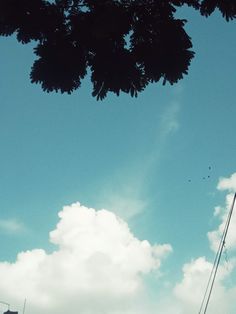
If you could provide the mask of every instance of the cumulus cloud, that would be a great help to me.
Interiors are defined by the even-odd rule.
[[[199,313],[200,308],[210,274],[213,267],[213,263],[203,256],[194,258],[190,261],[185,263],[182,268],[182,275],[180,280],[176,283],[170,283],[170,289],[163,295],[162,300],[155,305],[155,310],[147,313],[180,314]],[[236,313],[236,302],[235,304],[236,288],[235,276],[236,270],[236,259],[229,253],[236,248],[236,238],[235,234],[236,222],[236,213],[232,217],[231,223],[226,241],[226,246],[228,254],[227,258],[222,257],[215,281],[213,290],[207,310],[207,314],[224,314],[222,313],[232,314]],[[214,212],[214,216],[219,219],[219,223],[216,229],[207,233],[210,246],[215,253],[218,248],[229,210],[232,204],[233,197],[236,190],[236,173],[228,178],[221,178],[217,186],[218,190],[227,192],[224,205],[215,207]]]
[[[41,249],[37,249],[19,253],[14,263],[0,262],[0,294],[3,299],[19,307],[27,297],[28,311],[33,314],[41,314],[43,310],[49,313],[63,314],[67,311],[74,311],[81,314],[120,313],[132,313],[137,305],[140,295],[145,289],[143,278],[146,274],[159,270],[163,258],[172,250],[170,245],[152,245],[146,240],[141,241],[134,236],[125,222],[113,213],[104,209],[98,211],[76,203],[69,206],[65,206],[59,214],[60,219],[55,229],[50,234],[50,241],[57,246],[56,250],[50,254]]]
[[[206,287],[209,276],[212,269],[212,263],[208,261],[205,257],[200,257],[183,266],[183,277],[180,283],[177,284],[174,290],[174,294],[176,298],[177,308],[179,308],[179,313],[184,314],[194,313],[198,313],[200,308],[201,303]],[[224,264],[220,266],[217,275],[211,299],[209,304],[207,313],[211,314],[234,313],[235,306],[232,298],[233,294],[236,290],[236,288],[232,287],[227,289],[225,285],[225,281],[229,276],[232,272],[235,266],[235,260],[231,260],[226,265]]]
[[[163,311],[168,314],[181,314],[198,313],[200,306],[213,265],[213,264],[204,257],[198,257],[183,266],[182,273],[183,275],[181,280],[174,287],[172,299],[169,303],[175,304],[174,306],[175,310]],[[223,313],[232,314],[236,312],[235,296],[236,294],[236,284],[233,279],[235,274],[236,266],[236,259],[229,255],[227,259],[222,258],[221,263],[218,270],[214,287],[207,313],[212,314],[221,314]],[[219,224],[216,229],[207,233],[208,238],[211,249],[216,252],[218,248],[232,202],[234,194],[233,194],[236,190],[236,173],[227,178],[221,178],[217,186],[218,190],[227,192],[224,206],[217,206],[214,210],[214,216],[219,220]],[[228,253],[229,253],[236,248],[236,236],[235,232],[236,226],[236,209],[232,217],[226,240],[226,246]]]
[[[27,298],[27,310],[33,314],[38,314],[45,311],[49,314],[62,314],[66,311],[75,311],[81,314],[153,314],[157,313],[166,314],[181,314],[198,313],[209,276],[213,265],[206,257],[197,257],[184,264],[182,271],[182,277],[177,283],[171,282],[158,300],[150,299],[147,288],[146,275],[150,275],[157,280],[164,280],[158,276],[163,259],[173,250],[169,244],[152,245],[146,240],[141,241],[131,232],[127,223],[115,214],[105,209],[96,211],[76,203],[69,206],[65,206],[59,214],[59,221],[55,229],[49,233],[50,242],[54,244],[56,248],[51,254],[42,249],[37,249],[19,253],[14,263],[0,262],[0,296],[20,310],[24,299]],[[236,268],[236,260],[229,255],[227,260],[222,259],[217,275],[208,310],[208,314],[236,313],[235,297],[236,293],[236,284],[234,280]],[[218,189],[227,192],[224,206],[216,206],[214,214],[215,218],[219,220],[219,226],[208,233],[209,244],[214,251],[218,248],[219,243],[229,209],[232,203],[235,176],[233,175],[228,178],[221,178],[218,185]],[[236,240],[234,232],[236,225],[235,216],[233,216],[226,243],[229,254],[235,247]]]

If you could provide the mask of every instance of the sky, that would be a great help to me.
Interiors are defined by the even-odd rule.
[[[118,97],[110,93],[104,101],[97,101],[91,95],[91,83],[86,78],[81,89],[70,95],[43,92],[40,86],[31,84],[29,78],[30,68],[35,57],[32,52],[33,44],[21,45],[13,38],[0,38],[1,73],[0,84],[0,300],[9,303],[12,309],[21,312],[26,298],[26,313],[38,314],[43,312],[62,314],[69,310],[84,314],[181,314],[198,313],[219,240],[236,188],[236,157],[235,128],[236,106],[235,73],[236,65],[235,22],[226,23],[217,12],[206,20],[190,10],[185,9],[177,14],[189,18],[186,29],[192,39],[196,54],[187,76],[176,85],[152,84],[136,98],[123,94]],[[209,314],[234,314],[236,310],[236,212],[232,219],[215,286],[208,310]],[[6,305],[0,304],[0,314],[6,310]]]

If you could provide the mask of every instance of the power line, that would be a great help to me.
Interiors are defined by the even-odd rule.
[[[24,301],[22,314],[25,314],[26,301],[26,297],[24,300]]]
[[[201,304],[198,314],[202,314],[200,313],[206,314],[213,288],[218,268],[222,254],[225,244],[225,242],[233,211],[236,198],[236,192],[234,195],[232,204],[228,215],[223,233],[221,239],[215,258],[214,262],[207,285]],[[202,310],[205,303],[204,311],[202,313]]]

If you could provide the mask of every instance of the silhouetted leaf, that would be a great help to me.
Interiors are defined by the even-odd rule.
[[[93,85],[92,95],[99,99],[105,98],[108,92],[112,92],[118,95],[122,92],[128,93],[133,97],[138,95],[149,83],[161,80],[165,83],[175,84],[187,74],[193,55],[191,39],[183,28],[187,20],[176,19],[175,14],[177,8],[186,5],[197,10],[204,16],[209,16],[218,8],[227,21],[236,17],[236,0],[230,0],[98,0],[0,0],[0,35],[7,36],[16,33],[17,40],[24,44],[36,40],[36,47],[34,51],[38,58],[33,64],[31,74],[31,81],[42,85],[43,90],[48,92],[57,91],[70,93],[79,88],[89,66]]]
[[[70,93],[74,90],[80,87],[81,79],[85,77],[86,71],[86,58],[83,49],[80,47],[73,46],[73,45],[65,39],[57,42],[49,42],[47,41],[35,48],[35,52],[40,58],[34,62],[32,69],[31,76],[31,81],[37,83],[41,83],[44,90],[48,92],[55,90],[56,91],[60,90],[62,93],[65,92]]]
[[[234,0],[203,0],[201,6],[201,13],[206,16],[208,16],[212,14],[215,10],[217,8],[220,10],[224,18],[228,21],[234,19],[236,16],[236,1]]]

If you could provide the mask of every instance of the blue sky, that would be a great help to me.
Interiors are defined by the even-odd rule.
[[[109,225],[109,212],[114,213],[127,223],[131,234],[138,239],[140,254],[153,254],[163,266],[153,266],[154,256],[137,268],[136,276],[142,272],[142,288],[141,299],[145,300],[139,309],[140,313],[186,313],[200,303],[200,299],[191,300],[187,293],[190,287],[186,283],[184,274],[195,274],[192,268],[202,272],[203,277],[192,277],[192,287],[201,286],[215,254],[210,248],[217,237],[217,230],[224,220],[225,197],[236,191],[235,168],[236,145],[235,140],[235,71],[236,65],[235,22],[226,23],[217,13],[207,20],[186,9],[179,14],[189,17],[186,29],[192,38],[196,55],[187,76],[175,86],[151,85],[134,100],[125,94],[118,97],[110,95],[100,103],[91,97],[91,86],[89,80],[85,80],[81,89],[71,95],[51,94],[44,93],[39,86],[30,84],[29,73],[34,57],[31,45],[22,46],[13,38],[0,38],[1,73],[0,82],[1,103],[0,110],[0,233],[1,237],[0,264],[0,273],[6,273],[5,263],[9,270],[21,268],[16,254],[28,251],[28,262],[38,248],[47,256],[52,256],[56,249],[55,243],[62,249],[65,229],[56,226],[60,219],[62,227],[67,218],[58,218],[58,213],[66,204],[84,213],[79,205],[73,207],[73,203],[79,202],[87,208],[106,209],[102,216]],[[235,296],[236,285],[233,281],[235,265],[234,254],[234,235],[228,249],[230,256],[229,266],[222,267],[219,283],[215,290],[218,297],[228,300]],[[1,298],[18,306],[27,295],[16,294],[9,283],[9,291],[0,286]],[[116,306],[115,297],[111,295],[111,308],[99,303],[98,312],[81,306],[81,313],[117,313],[121,310]],[[135,296],[127,290],[118,296],[127,306],[127,311],[123,309],[122,313],[139,313],[133,307]],[[214,300],[211,313],[235,314],[233,307],[228,308],[221,302],[221,309]],[[28,309],[34,314],[41,310],[32,294]],[[97,290],[88,292],[85,298],[97,300]],[[151,246],[143,253],[141,240],[147,240]],[[207,232],[216,231],[216,238],[207,240]],[[49,243],[49,232],[53,230],[58,235]],[[214,216],[214,209],[217,205],[223,208],[220,214]],[[78,287],[74,290],[83,299],[83,289]],[[65,210],[64,216],[75,215],[76,211]],[[155,254],[154,244],[165,245]],[[122,224],[121,230],[127,237],[131,236]],[[12,284],[21,278],[12,274]],[[45,300],[45,309],[50,312]],[[76,309],[80,306],[73,300]],[[108,285],[104,291],[113,287]],[[113,226],[118,226],[120,219]],[[77,249],[83,250],[82,244]],[[28,287],[33,283],[32,277]]]

